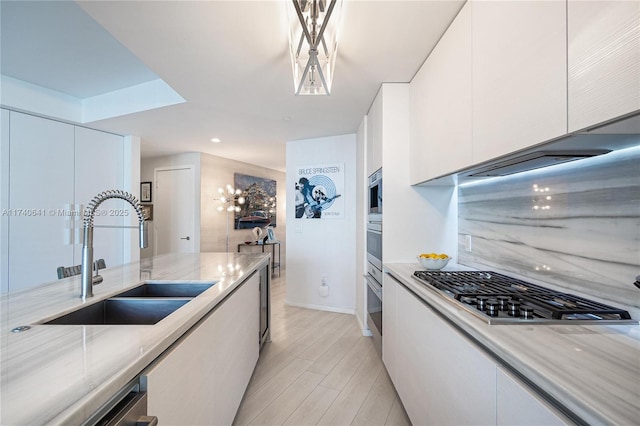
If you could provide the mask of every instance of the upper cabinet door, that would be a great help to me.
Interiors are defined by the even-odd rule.
[[[465,5],[410,84],[410,174],[411,184],[417,184],[427,180],[451,173],[472,164],[472,85],[471,2]]]
[[[74,126],[15,112],[10,112],[10,154],[9,207],[12,213],[9,218],[9,291],[15,291],[57,279],[56,269],[60,266],[72,266],[73,256],[71,235],[75,220],[72,213],[74,174]]]
[[[117,135],[75,126],[75,203],[86,208],[92,198],[101,192],[113,189],[120,190],[124,189],[124,172],[123,167],[124,145],[123,137]],[[94,222],[95,226],[93,246],[94,250],[94,259],[104,259],[107,267],[123,264],[123,232],[132,233],[137,240],[137,233],[135,229],[123,231],[122,226],[133,216],[137,215],[129,204],[119,199],[111,199],[105,201],[98,207]],[[82,248],[81,231],[82,227],[80,222],[75,234],[76,246],[74,256],[76,265],[81,262]],[[103,228],[99,226],[117,226],[121,228]]]
[[[368,176],[369,176],[382,167],[383,123],[383,91],[381,89],[375,99],[368,112],[367,125],[367,139],[366,143],[367,149],[367,163],[366,167]]]
[[[477,163],[553,139],[567,133],[566,1],[525,1],[473,1],[473,133],[474,143],[473,162]]]
[[[577,131],[640,110],[640,1],[584,1],[568,0],[568,81],[569,103],[569,132]]]
[[[0,109],[0,209],[4,211],[9,208],[9,168],[10,136],[9,132],[10,126],[10,111],[5,109]],[[9,216],[3,213],[0,217],[0,293],[8,292],[8,236]]]

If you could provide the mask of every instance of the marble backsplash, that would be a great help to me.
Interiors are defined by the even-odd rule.
[[[640,274],[640,146],[597,157],[518,174],[460,186],[458,190],[459,224],[458,263],[481,269],[493,268],[548,283],[570,292],[595,296],[617,306],[640,308],[640,290],[633,285],[636,276]],[[465,251],[467,235],[471,235],[472,252]]]

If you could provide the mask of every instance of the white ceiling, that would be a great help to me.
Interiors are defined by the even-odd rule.
[[[117,133],[141,136],[144,156],[181,152],[203,152],[284,171],[286,141],[356,132],[382,82],[409,82],[463,4],[464,0],[365,1],[344,0],[341,34],[332,93],[329,97],[294,96],[286,28],[286,6],[283,0],[236,1],[88,1],[2,2],[2,74],[82,98],[161,78],[185,99],[184,103],[84,124]],[[209,141],[218,136],[223,142],[216,145]]]

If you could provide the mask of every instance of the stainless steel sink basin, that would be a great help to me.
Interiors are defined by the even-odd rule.
[[[135,288],[119,294],[115,297],[142,297],[149,298],[172,297],[195,297],[213,286],[216,282],[194,282],[159,281],[155,282],[147,282]]]
[[[113,298],[104,300],[44,323],[51,325],[113,325],[117,324],[128,325],[150,325],[155,324],[190,301],[190,298],[180,298],[179,297],[164,299],[142,298]]]

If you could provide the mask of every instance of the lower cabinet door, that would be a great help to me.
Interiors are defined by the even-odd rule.
[[[158,416],[159,425],[228,425],[232,423],[256,364],[259,353],[259,275],[254,274],[198,325],[143,372],[141,379],[142,388],[148,392],[148,415]]]
[[[509,372],[498,366],[497,373],[497,425],[504,425],[523,426],[548,425],[546,426],[571,424],[572,423],[547,402],[543,400],[518,379]]]
[[[397,379],[397,333],[398,329],[397,322],[397,288],[399,285],[395,279],[390,275],[384,273],[383,278],[383,299],[382,303],[383,309],[383,325],[382,354],[383,362],[392,381],[395,386]]]
[[[143,374],[141,380],[142,389],[146,389],[148,397],[148,414],[157,417],[160,425],[177,425],[181,424],[202,425],[212,425],[214,420],[213,404],[214,394],[215,368],[211,351],[212,344],[211,340],[214,334],[216,317],[215,312],[209,318],[160,358],[148,369]]]
[[[411,421],[414,425],[491,425],[496,423],[496,364],[456,329],[439,317],[434,311],[401,285],[395,284],[397,292],[397,331],[396,388]]]
[[[216,317],[213,336],[211,340],[214,368],[213,397],[214,418],[213,425],[231,425],[234,419],[252,375],[259,356],[260,308],[260,278],[258,273],[254,273],[242,287],[214,313]]]

